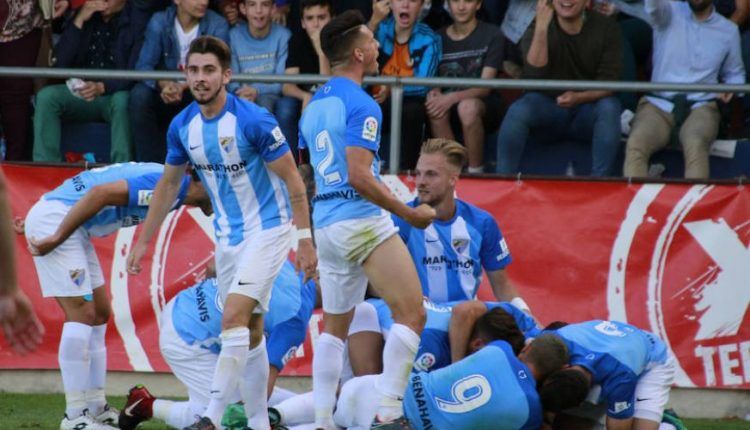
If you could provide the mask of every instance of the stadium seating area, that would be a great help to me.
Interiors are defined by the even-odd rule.
[[[428,77],[577,79],[745,83],[745,71],[726,64],[744,62],[750,54],[749,15],[741,0],[715,0],[711,14],[722,15],[728,39],[714,42],[730,47],[710,77],[665,75],[663,68],[678,69],[683,65],[652,43],[667,27],[659,27],[653,9],[672,0],[590,2],[583,13],[602,18],[609,37],[601,47],[592,42],[581,48],[581,58],[608,57],[613,64],[593,61],[593,67],[608,68],[610,75],[579,70],[556,72],[553,66],[540,68],[529,62],[538,10],[537,1],[523,0],[472,2],[478,23],[467,24],[466,13],[453,23],[452,7],[458,0],[409,1],[403,0],[356,1],[352,0],[275,0],[187,0],[176,4],[163,0],[57,0],[58,9],[68,8],[56,19],[45,20],[36,0],[2,0],[12,6],[7,13],[0,10],[0,66],[35,66],[151,70],[179,70],[185,60],[172,52],[199,32],[223,37],[234,51],[233,72],[266,74],[329,73],[315,36],[331,14],[359,8],[379,41],[382,75]],[[498,91],[476,93],[446,88],[406,87],[403,108],[401,170],[414,168],[416,143],[428,137],[452,137],[469,147],[469,173],[622,176],[730,178],[750,174],[750,126],[750,97],[687,96],[688,110],[716,102],[718,106],[717,133],[706,132],[709,140],[729,140],[714,147],[709,158],[709,175],[693,169],[683,156],[684,145],[673,131],[668,145],[656,147],[653,157],[646,156],[645,169],[632,167],[637,138],[629,139],[625,133],[607,149],[606,168],[601,168],[601,133],[570,125],[591,115],[584,106],[597,104],[601,96],[564,107],[563,92],[543,93],[567,113],[568,133],[555,133],[544,128],[552,123],[530,125],[528,143],[520,145],[520,162],[506,161],[524,135],[503,120],[506,113],[518,114],[517,101],[529,93]],[[0,130],[6,160],[57,162],[86,159],[99,161],[163,161],[164,134],[170,118],[192,99],[181,83],[106,81],[98,88],[94,83],[74,83],[49,80],[32,84],[31,79],[0,79]],[[315,86],[232,83],[228,90],[273,111],[293,147],[296,143],[296,123]],[[611,98],[620,111],[641,112],[636,102],[660,106],[679,126],[691,118],[678,118],[679,98],[670,94],[667,109],[646,94],[621,94]],[[389,94],[380,87],[370,90],[385,111],[381,156],[388,164]],[[712,44],[689,45],[681,57],[703,58]],[[550,46],[560,41],[565,28],[550,23]],[[191,22],[177,22],[191,6],[196,9]],[[595,27],[579,31],[590,40],[597,39]],[[17,15],[25,3],[31,4],[30,15]],[[551,53],[549,61],[576,62],[576,58],[557,58]],[[176,88],[175,97],[168,100],[163,94]],[[635,124],[623,122],[624,130]],[[81,90],[74,85],[90,85]]]

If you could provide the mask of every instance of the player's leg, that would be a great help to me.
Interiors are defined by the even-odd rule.
[[[269,398],[269,404],[273,404],[278,403],[296,394],[282,389],[278,389],[275,384],[279,374],[289,360],[293,358],[299,346],[304,342],[307,332],[309,320],[306,314],[302,317],[301,312],[287,320],[277,324],[271,332],[267,333],[266,343],[269,366],[268,390]]]
[[[375,290],[387,303],[392,312],[394,323],[390,330],[383,352],[383,372],[377,383],[377,388],[383,396],[378,411],[378,420],[382,422],[394,420],[402,415],[402,400],[414,359],[418,349],[421,333],[425,323],[425,311],[422,305],[422,292],[419,279],[411,257],[404,243],[396,236],[391,236],[375,248],[365,261],[363,267],[371,284]]]
[[[370,425],[375,417],[377,411],[379,398],[380,396],[376,388],[378,375],[364,375],[366,376],[352,378],[343,385],[341,391],[334,416],[335,423],[340,426],[346,428],[360,428],[367,429]]]
[[[285,400],[269,409],[269,414],[273,421],[285,426],[290,427],[315,421],[315,415],[313,393],[311,390],[310,392],[302,393]]]
[[[347,342],[347,353],[353,376],[361,376],[374,374],[378,374],[382,372],[382,359],[384,340],[380,330],[377,312],[374,306],[366,301],[358,305],[355,309],[354,316],[350,326]]]
[[[323,429],[335,428],[333,421],[333,411],[336,401],[336,395],[344,363],[344,344],[356,305],[363,301],[367,285],[367,280],[358,262],[346,257],[350,250],[353,226],[349,221],[338,223],[316,230],[316,239],[318,246],[319,268],[322,299],[324,330],[316,342],[312,366],[316,427]]]
[[[671,355],[665,363],[652,368],[640,376],[635,392],[635,406],[633,430],[657,430],[661,424],[663,412],[669,398],[670,389],[674,380],[675,368],[675,358]]]
[[[104,276],[94,247],[88,240],[84,245],[87,256],[89,272],[92,284],[99,287],[94,287],[92,295],[95,315],[89,347],[90,366],[88,386],[86,393],[87,404],[90,414],[99,422],[113,426],[117,425],[119,412],[108,405],[105,395],[107,365],[106,332],[108,322],[112,313],[111,300],[105,285]]]

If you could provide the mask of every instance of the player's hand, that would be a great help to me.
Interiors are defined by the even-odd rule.
[[[21,354],[25,354],[34,351],[42,341],[44,333],[44,328],[36,315],[28,298],[21,290],[15,289],[14,292],[7,295],[0,296],[0,321],[5,337],[12,348]]]
[[[406,221],[413,226],[418,228],[423,229],[430,225],[436,216],[436,212],[434,208],[426,204],[421,204],[412,210],[410,215]]]
[[[145,245],[140,243],[141,242],[136,242],[129,254],[127,260],[127,270],[130,275],[136,275],[140,273],[142,269],[140,262],[147,250]]]
[[[30,253],[34,256],[43,256],[49,253],[59,246],[62,242],[61,238],[56,234],[37,240],[34,238],[29,238],[27,247]]]
[[[308,281],[316,276],[317,268],[317,256],[315,248],[314,248],[312,239],[307,238],[298,240],[298,247],[296,252],[295,265],[298,272],[302,271],[304,275],[303,283]]]
[[[236,90],[235,94],[239,97],[247,100],[253,102],[255,101],[258,95],[257,89],[251,86],[244,85],[240,87],[240,88]]]

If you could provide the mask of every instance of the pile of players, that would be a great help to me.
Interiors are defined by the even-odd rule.
[[[443,429],[493,429],[582,428],[589,412],[576,407],[587,397],[606,406],[606,427],[612,429],[658,429],[675,369],[668,349],[657,337],[621,322],[593,321],[542,331],[504,272],[511,255],[495,221],[488,213],[454,197],[455,184],[466,161],[466,150],[456,142],[438,138],[424,142],[416,169],[417,199],[405,205],[382,184],[378,172],[382,116],[379,106],[362,87],[363,77],[377,73],[378,44],[358,13],[346,12],[333,19],[321,32],[321,45],[335,75],[317,91],[300,120],[300,172],[273,115],[226,92],[225,86],[231,80],[230,51],[222,41],[208,36],[194,40],[187,55],[186,79],[195,101],[171,121],[165,165],[127,163],[83,172],[42,197],[27,216],[25,230],[45,297],[55,297],[67,317],[60,340],[59,360],[66,396],[66,412],[59,429],[94,430],[131,429],[154,416],[184,430],[300,428]],[[140,263],[166,214],[182,204],[196,205],[215,215],[215,275],[171,299],[161,316],[160,350],[176,375],[188,388],[188,402],[157,400],[142,386],[133,387],[121,412],[109,407],[103,394],[106,369],[105,328],[111,312],[100,267],[89,238],[144,221],[141,232],[128,257],[128,270],[133,277],[141,271]],[[325,329],[314,345],[312,393],[297,395],[274,387],[276,377],[302,340],[319,291]],[[485,303],[474,300],[484,269],[498,302]],[[307,193],[314,186],[312,219],[314,244]],[[287,258],[294,241],[296,245],[294,266]],[[366,294],[380,298],[364,302]]]

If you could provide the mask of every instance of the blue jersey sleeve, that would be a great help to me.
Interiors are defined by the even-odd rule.
[[[482,242],[480,253],[480,259],[483,268],[488,271],[493,271],[503,269],[511,262],[511,256],[505,240],[497,224],[493,218],[488,215],[483,222]]]
[[[249,142],[255,145],[263,160],[268,163],[276,160],[291,150],[275,118],[266,109],[258,109],[253,121],[247,121],[243,130]]]
[[[363,100],[359,102],[356,106],[352,107],[347,117],[346,146],[356,146],[368,149],[374,152],[378,151],[381,133],[380,129],[382,114],[377,103]]]
[[[392,220],[394,224],[398,229],[399,235],[404,243],[408,244],[409,232],[411,226],[401,218],[394,214],[391,214]]]
[[[413,368],[413,372],[430,372],[447,366],[451,364],[451,358],[449,341],[447,333],[439,330],[429,329],[424,329],[421,335],[421,338]]]
[[[128,207],[147,207],[151,200],[155,187],[161,176],[160,172],[147,174],[127,179],[126,180],[128,187]]]
[[[189,158],[186,150],[182,143],[179,135],[178,116],[170,124],[167,134],[167,150],[166,163],[172,165],[181,165],[186,164],[189,160]]]

